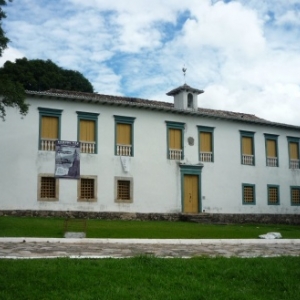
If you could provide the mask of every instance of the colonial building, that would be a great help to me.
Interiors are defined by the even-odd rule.
[[[30,105],[28,116],[23,118],[13,109],[8,109],[7,118],[0,126],[1,137],[0,210],[71,211],[98,212],[180,213],[257,214],[300,214],[300,179],[299,156],[300,127],[268,121],[250,114],[200,108],[202,91],[185,84],[167,93],[174,101],[170,103],[125,97],[56,90],[41,92],[27,91],[27,101]]]

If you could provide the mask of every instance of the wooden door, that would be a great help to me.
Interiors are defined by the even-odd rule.
[[[184,213],[198,213],[199,211],[199,197],[198,188],[199,190],[198,181],[198,176],[196,175],[184,175]]]

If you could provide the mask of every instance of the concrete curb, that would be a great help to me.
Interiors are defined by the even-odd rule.
[[[195,245],[216,244],[214,245],[223,244],[232,244],[230,245],[239,244],[300,244],[300,239],[102,239],[84,238],[80,239],[76,238],[34,238],[22,237],[20,238],[0,238],[0,243],[50,243],[73,244],[174,244]]]

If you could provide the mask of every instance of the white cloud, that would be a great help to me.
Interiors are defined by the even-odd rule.
[[[173,97],[167,97],[165,93],[185,82],[181,69],[185,63],[187,70],[186,82],[195,88],[204,89],[205,93],[199,96],[200,106],[250,113],[275,121],[300,125],[298,115],[300,99],[299,90],[300,83],[299,30],[299,9],[296,0],[263,1],[259,0],[242,0],[229,2],[204,0],[134,0],[130,1],[116,0],[74,0],[62,1],[21,0],[8,4],[7,9],[8,17],[5,21],[5,29],[12,42],[0,62],[9,57],[13,60],[18,57],[50,59],[62,67],[80,71],[91,81],[98,93],[124,95],[171,102]]]
[[[254,11],[247,9],[240,4],[236,2],[226,4],[219,2],[213,6],[207,4],[198,7],[198,8],[194,14],[195,18],[187,21],[184,28],[184,42],[187,47],[201,47],[202,45],[220,49],[230,55],[237,55],[241,54],[247,56],[254,56],[265,50],[265,42],[261,26],[261,22]]]
[[[300,12],[298,11],[287,11],[285,14],[280,16],[276,21],[277,24],[280,25],[286,25],[284,24],[291,25],[300,25]]]
[[[10,47],[6,49],[5,49],[1,58],[0,56],[0,67],[2,67],[6,61],[16,62],[14,61],[18,58],[23,58],[25,55],[20,51],[14,48]]]

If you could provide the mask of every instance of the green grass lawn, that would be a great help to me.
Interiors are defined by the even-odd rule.
[[[89,299],[169,299],[200,300],[221,299],[254,300],[299,299],[300,257],[254,258],[220,258],[166,259],[141,256],[127,259],[82,259],[14,260],[0,260],[0,299],[10,300],[27,299],[33,300],[38,299],[71,299],[78,299],[82,300]]]
[[[195,239],[220,238],[225,239],[232,238],[257,238],[259,234],[264,234],[268,232],[280,232],[284,238],[300,238],[300,226],[282,225],[263,225],[259,224],[235,225],[220,225],[202,224],[186,222],[150,221],[120,221],[98,220],[87,220],[87,238],[134,238],[183,239]],[[0,237],[46,237],[61,238],[64,234],[64,219],[55,218],[13,217],[2,216],[0,219]]]

